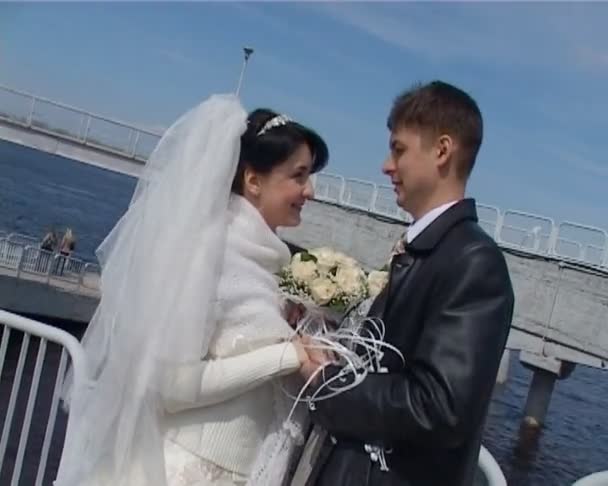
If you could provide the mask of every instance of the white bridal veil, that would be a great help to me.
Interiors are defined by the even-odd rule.
[[[227,207],[240,149],[240,137],[245,130],[247,114],[234,95],[215,95],[178,119],[164,134],[145,167],[127,211],[98,249],[98,257],[102,266],[101,301],[83,339],[88,363],[89,382],[75,386],[70,372],[66,381],[64,398],[70,412],[70,420],[55,486],[132,485],[165,486],[162,433],[157,418],[162,409],[158,391],[162,388],[164,372],[171,367],[199,361],[206,352],[215,324],[211,312],[225,241]]]

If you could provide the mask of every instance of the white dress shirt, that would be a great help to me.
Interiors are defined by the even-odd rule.
[[[441,215],[447,210],[459,201],[456,200],[446,203],[431,210],[419,219],[414,222],[409,228],[407,232],[407,243],[410,243],[418,236],[433,222]]]

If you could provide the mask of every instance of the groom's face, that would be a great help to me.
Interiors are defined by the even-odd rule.
[[[389,143],[390,153],[383,166],[383,172],[390,177],[397,197],[397,204],[418,219],[418,211],[424,207],[427,196],[432,193],[438,182],[438,173],[432,143],[418,131],[412,128],[400,127],[392,131]]]

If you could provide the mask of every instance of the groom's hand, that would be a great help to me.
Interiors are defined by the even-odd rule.
[[[313,384],[317,384],[320,377],[320,369],[334,362],[332,354],[326,350],[320,349],[311,337],[307,336],[301,336],[301,342],[305,349],[309,360],[302,364],[299,371],[301,376],[307,381],[314,375],[316,375]]]

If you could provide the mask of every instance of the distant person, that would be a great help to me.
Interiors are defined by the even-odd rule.
[[[67,228],[67,229],[62,239],[59,249],[60,253],[68,258],[75,249],[75,244],[76,240],[71,229],[72,228]]]
[[[57,246],[58,240],[57,234],[53,229],[45,235],[40,244],[40,249],[46,251],[50,252],[54,252]]]
[[[63,275],[66,262],[69,259],[75,248],[76,240],[71,229],[72,228],[67,228],[59,246],[59,250],[60,256],[58,257],[57,274],[59,275]]]
[[[44,236],[41,242],[39,247],[42,251],[38,253],[37,266],[37,271],[45,274],[48,270],[51,259],[51,254],[55,252],[57,247],[58,241],[57,235],[55,231],[51,230]]]

